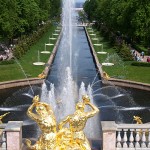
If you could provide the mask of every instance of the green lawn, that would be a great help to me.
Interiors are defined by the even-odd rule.
[[[133,66],[130,64],[134,61],[122,61],[120,57],[116,54],[114,47],[111,46],[108,41],[101,36],[98,31],[94,30],[95,35],[96,33],[96,38],[100,39],[99,40],[98,42],[93,40],[92,39],[95,36],[90,35],[90,32],[89,34],[91,39],[93,44],[96,43],[104,44],[103,45],[103,51],[105,51],[108,53],[104,55],[98,54],[97,55],[100,63],[106,62],[108,61],[114,63],[115,65],[111,67],[107,66],[104,66],[101,68],[109,74],[109,76],[116,78],[125,79],[134,81],[146,83],[150,83],[150,67],[134,66]],[[101,51],[101,47],[95,46],[94,47],[96,52]],[[110,59],[107,59],[108,58]]]
[[[44,50],[45,46],[45,43],[49,43],[49,37],[52,37],[52,34],[56,28],[55,26],[51,26],[49,30],[45,33],[37,43],[31,47],[27,53],[19,60],[18,60],[13,64],[5,65],[0,65],[0,82],[4,81],[20,79],[25,79],[27,74],[27,77],[31,78],[36,77],[40,74],[45,67],[43,66],[34,66],[33,63],[38,61],[38,51],[40,52]],[[50,56],[50,54],[40,54],[40,60],[43,62],[47,63],[48,60]],[[54,46],[47,46],[47,50],[53,51],[52,50]],[[51,43],[55,43],[57,41],[55,40],[56,41],[51,41]],[[17,61],[20,63],[18,65]],[[21,70],[23,69],[24,71]],[[24,73],[25,71],[25,75]]]

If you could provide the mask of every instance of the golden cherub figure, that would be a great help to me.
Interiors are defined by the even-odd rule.
[[[4,123],[2,121],[2,120],[5,116],[9,114],[11,112],[8,112],[0,116],[0,124]]]
[[[38,78],[43,79],[47,78],[46,77],[45,72],[44,74],[44,70],[42,73],[38,75]]]
[[[103,78],[107,80],[111,79],[110,78],[110,77],[104,70],[103,73]]]
[[[134,119],[137,123],[138,124],[143,124],[142,119],[141,117],[137,116],[133,116],[133,121]]]
[[[26,143],[28,147],[29,148],[35,150],[54,150],[55,145],[56,141],[56,121],[55,117],[51,108],[48,104],[41,102],[39,102],[39,96],[35,96],[33,99],[33,104],[28,108],[27,115],[32,119],[37,122],[38,125],[42,132],[42,133],[39,138],[37,142],[33,145],[31,145],[31,141],[28,139],[26,139]],[[33,112],[34,108],[36,112],[36,113]]]
[[[86,137],[83,130],[85,126],[88,119],[92,117],[97,113],[99,112],[99,109],[97,107],[90,103],[90,98],[86,95],[85,94],[82,98],[83,102],[78,102],[76,105],[76,112],[75,110],[74,114],[67,116],[63,121],[59,123],[58,127],[61,131],[63,129],[65,124],[69,123],[69,129],[71,133],[72,140],[69,142],[72,143],[74,142],[78,144],[80,150],[91,150],[91,148],[89,142]],[[90,106],[91,107],[91,111],[87,112],[84,111],[86,105]]]

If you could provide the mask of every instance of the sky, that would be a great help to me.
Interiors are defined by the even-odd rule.
[[[85,0],[76,0],[76,2],[85,2]]]

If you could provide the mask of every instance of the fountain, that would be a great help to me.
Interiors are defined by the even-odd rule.
[[[108,62],[110,61],[109,53],[108,52],[107,57],[104,63],[101,64],[104,66],[113,66],[115,64],[113,63]]]
[[[41,51],[42,54],[50,54],[50,51],[47,51],[47,46],[51,46],[54,45],[50,43],[46,44],[45,42],[45,47],[44,51]]]
[[[53,79],[52,74],[52,69],[47,80],[49,80],[53,83],[55,80],[59,81],[58,86],[56,81],[55,83],[55,89],[44,83],[42,87],[42,90],[41,101],[48,103],[54,108],[54,111],[57,117],[57,121],[59,122],[63,119],[68,115],[74,113],[75,109],[75,104],[79,101],[81,101],[81,98],[83,94],[88,94],[90,97],[92,103],[94,103],[94,101],[92,97],[92,90],[89,83],[88,84],[83,84],[81,80],[80,82],[78,79],[78,74],[77,76],[78,71],[75,69],[79,66],[76,66],[78,59],[79,53],[78,49],[80,49],[79,45],[76,36],[77,34],[81,29],[72,25],[76,20],[75,21],[76,18],[74,14],[75,13],[72,7],[74,7],[74,1],[66,0],[64,0],[63,3],[62,34],[62,38],[60,44],[60,51],[58,48],[58,59],[57,72],[55,72],[55,75],[56,79]],[[93,122],[92,120],[94,119],[90,119],[87,124],[89,124],[85,127],[86,135],[90,138],[100,138],[99,119],[98,114],[96,118]],[[82,87],[79,91],[79,85],[83,86],[84,85],[85,91],[85,92],[81,91]],[[51,101],[45,101],[49,96],[50,100]],[[96,126],[97,130],[93,130]],[[55,59],[57,63],[57,56]],[[85,32],[84,35],[85,37]]]
[[[89,34],[92,36],[96,36],[96,34],[92,33],[94,34]]]
[[[56,38],[54,38],[53,36],[48,38],[51,40],[56,40]]]
[[[55,30],[55,32],[60,32],[60,30]]]
[[[91,33],[95,32],[92,30],[87,31],[90,33]]]
[[[113,86],[101,87],[101,81],[94,64],[89,49],[87,50],[88,45],[87,41],[83,28],[77,28],[72,26],[72,20],[74,19],[71,14],[72,10],[70,9],[74,6],[74,1],[64,0],[63,3],[64,10],[63,14],[62,29],[62,37],[55,60],[52,65],[53,65],[46,80],[49,81],[42,84],[41,97],[41,102],[45,102],[50,104],[53,108],[56,116],[59,123],[63,118],[72,113],[73,114],[75,110],[75,106],[77,102],[81,101],[81,95],[88,94],[91,100],[91,102],[98,106],[101,110],[101,120],[115,120],[119,122],[130,122],[130,116],[135,114],[135,109],[134,108],[138,106],[131,102],[131,98],[127,96],[125,92]],[[27,109],[31,103],[31,98],[33,98],[33,95],[27,94],[22,95],[20,91],[18,98],[16,100],[17,94],[14,99],[7,99],[2,111],[12,111],[9,117],[9,120],[24,120],[24,131],[28,131],[28,135],[26,132],[23,132],[23,137],[28,138],[37,138],[39,134],[39,130],[33,121],[29,120],[26,114]],[[99,130],[100,122],[100,118],[98,114],[96,117],[88,121],[85,131],[88,138],[100,139],[100,128]],[[76,34],[78,37],[78,41],[76,39]],[[5,106],[9,107],[4,110]],[[78,61],[78,67],[76,65]],[[38,95],[40,92],[38,90]],[[79,46],[82,44],[82,47]],[[131,115],[129,112],[130,109]],[[29,95],[28,97],[25,95]],[[143,109],[140,110],[143,111]]]
[[[53,33],[54,36],[58,36],[60,34],[56,33]]]
[[[97,41],[98,41],[98,38],[94,37],[96,38],[92,38],[92,40]]]
[[[99,43],[93,45],[98,46],[102,47],[101,48],[101,51],[96,52],[99,54],[107,54],[107,52],[104,52],[103,49],[103,44],[97,44]]]
[[[40,52],[38,50],[38,58],[37,62],[34,62],[33,65],[40,66],[46,65],[45,64],[45,63],[40,61]]]
[[[59,30],[63,29],[59,26],[57,26],[57,30],[61,31]]]

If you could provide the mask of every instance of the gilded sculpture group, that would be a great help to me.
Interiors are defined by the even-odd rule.
[[[75,112],[71,115],[68,116],[57,125],[55,116],[53,112],[51,107],[46,103],[40,102],[39,100],[39,96],[35,96],[33,99],[33,103],[28,109],[27,113],[29,117],[35,121],[38,125],[42,132],[37,142],[33,145],[32,145],[30,140],[26,138],[26,143],[29,149],[34,150],[91,150],[90,144],[83,131],[84,128],[88,119],[88,118],[93,117],[97,112],[98,114],[99,110],[97,107],[90,103],[90,101],[89,97],[85,95],[85,96],[82,97],[83,102],[79,102],[76,104],[76,108]],[[85,106],[87,105],[91,107],[91,109],[89,112],[85,112]],[[69,128],[65,127],[65,126],[68,122],[69,126]],[[34,108],[36,110],[36,114],[34,110]]]

